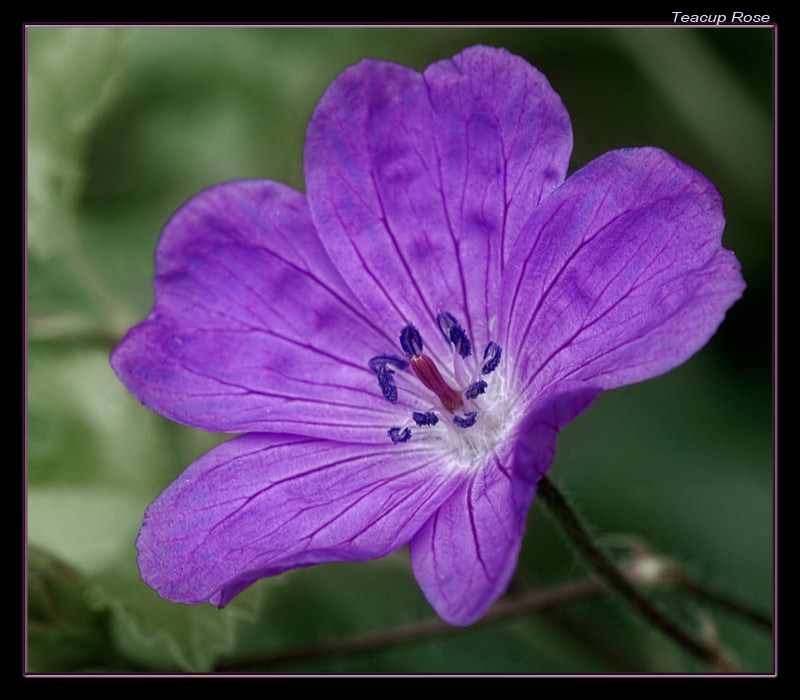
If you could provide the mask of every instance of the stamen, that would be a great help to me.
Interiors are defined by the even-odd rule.
[[[402,331],[400,337],[400,342],[403,349],[409,356],[422,354],[423,346],[421,337],[417,329],[412,324],[408,324]]]
[[[458,387],[462,387],[470,383],[471,373],[466,366],[464,359],[459,354],[457,346],[453,346],[453,355],[452,362],[454,379]]]
[[[398,396],[397,389],[393,382],[392,378],[395,373],[384,365],[378,368],[377,372],[378,382],[384,397],[392,403],[396,403]]]
[[[453,418],[453,423],[462,428],[468,428],[474,425],[477,416],[477,412],[473,411],[465,414],[463,418],[455,414]]]
[[[388,430],[388,434],[394,444],[406,442],[411,439],[411,432],[409,428],[405,428],[401,430],[399,427],[393,427]]]
[[[500,361],[501,355],[501,348],[496,342],[492,341],[487,344],[484,354],[484,363],[481,370],[482,374],[487,375],[494,371],[497,367]]]
[[[393,444],[408,442],[412,436],[411,426],[444,426],[428,434],[425,439],[444,440],[445,444],[464,445],[464,449],[476,449],[477,444],[497,427],[497,416],[488,413],[485,423],[483,418],[477,433],[472,431],[466,437],[458,430],[470,428],[477,423],[478,410],[495,409],[483,400],[476,400],[488,390],[488,383],[480,378],[480,373],[488,375],[498,367],[501,356],[501,347],[493,341],[486,346],[481,363],[465,362],[472,352],[471,342],[465,330],[450,312],[438,312],[436,320],[439,328],[453,352],[452,373],[446,381],[432,357],[423,354],[422,336],[413,324],[407,324],[400,333],[400,343],[406,356],[380,355],[369,359],[369,367],[376,374],[382,395],[393,404],[398,402],[398,385],[406,398],[410,397],[427,410],[412,411],[411,420],[388,429],[388,434]],[[442,409],[452,414],[452,421],[443,419]],[[455,389],[447,382],[455,381]]]
[[[451,342],[450,335],[450,329],[453,325],[457,325],[456,319],[448,312],[439,312],[437,315],[437,323],[446,341],[449,343]]]
[[[448,312],[440,312],[437,316],[437,323],[446,341],[454,344],[458,352],[462,358],[468,357],[471,353],[471,343],[464,329],[462,328],[453,315]]]
[[[480,380],[469,386],[465,393],[465,397],[468,399],[474,399],[478,396],[484,393],[487,387],[487,382]]]
[[[471,353],[471,343],[465,331],[460,325],[457,325],[452,328],[450,332],[452,340],[462,358],[468,357]]]
[[[431,412],[422,413],[420,412],[413,412],[412,417],[415,422],[418,426],[429,426],[436,425],[438,422],[438,418],[435,413]]]
[[[413,372],[424,386],[434,392],[441,402],[443,407],[451,413],[462,407],[463,403],[460,393],[450,387],[446,382],[431,358],[420,354],[413,354],[409,359]]]
[[[380,355],[372,358],[368,363],[369,367],[372,371],[378,372],[378,368],[387,364],[391,364],[400,370],[405,369],[408,365],[407,361],[396,356],[390,355]]]
[[[393,379],[395,372],[387,367],[390,363],[399,369],[403,369],[407,367],[408,363],[400,358],[388,355],[383,355],[374,357],[368,363],[370,368],[376,373],[381,390],[385,398],[392,403],[396,403],[398,396],[396,387]]]

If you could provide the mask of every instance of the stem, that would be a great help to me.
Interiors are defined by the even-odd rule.
[[[611,588],[621,595],[650,622],[691,654],[718,670],[729,672],[740,671],[737,665],[716,645],[698,640],[667,617],[637,590],[636,586],[662,582],[706,599],[767,629],[773,626],[769,616],[747,604],[714,590],[695,580],[676,566],[650,555],[646,547],[633,561],[618,568],[599,550],[564,498],[548,479],[544,478],[539,483],[539,496],[564,528],[571,540],[601,578],[583,579],[548,588],[506,597],[495,604],[473,627],[520,616],[530,612],[542,611],[598,595]],[[272,655],[233,659],[219,663],[215,672],[230,672],[375,651],[395,646],[460,632],[461,628],[451,626],[436,617],[387,630],[377,631],[346,639],[338,639],[279,652]],[[658,564],[656,569],[648,565],[648,561]]]
[[[748,620],[770,632],[773,628],[772,617],[751,605],[720,591],[714,589],[701,582],[694,579],[684,572],[678,572],[676,584],[682,589],[694,595],[717,605]]]
[[[563,496],[547,477],[542,477],[539,483],[537,493],[553,516],[560,524],[571,541],[590,566],[607,585],[621,596],[652,625],[661,631],[689,653],[710,666],[721,671],[729,672],[741,670],[721,650],[696,638],[668,617],[640,592],[632,583],[603,553],[594,543],[589,534]]]

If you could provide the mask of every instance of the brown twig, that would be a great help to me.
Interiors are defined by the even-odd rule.
[[[390,629],[368,633],[347,639],[334,640],[306,646],[267,656],[232,660],[218,665],[216,671],[234,671],[257,667],[261,668],[295,662],[321,658],[328,658],[356,653],[367,652],[459,632],[461,628],[451,626],[436,617]],[[534,591],[498,601],[475,626],[488,624],[530,612],[543,610],[603,593],[606,587],[599,579],[588,578],[550,588]]]
[[[539,612],[598,595],[610,588],[620,594],[647,620],[691,654],[718,671],[733,672],[740,670],[714,640],[714,634],[705,634],[706,640],[698,639],[671,620],[640,592],[637,587],[654,584],[668,584],[708,600],[769,630],[773,627],[769,616],[744,603],[701,584],[674,564],[654,555],[644,543],[634,542],[631,548],[635,558],[627,564],[617,568],[594,543],[560,492],[545,478],[539,484],[539,496],[562,526],[572,542],[601,578],[588,578],[507,597],[497,602],[474,626],[485,625],[533,612]],[[297,662],[369,652],[459,632],[460,628],[450,626],[436,617],[390,629],[299,647],[270,655],[229,660],[218,665],[216,671],[225,672],[261,669]]]
[[[713,588],[691,577],[683,571],[678,571],[676,583],[681,589],[691,593],[696,596],[738,615],[761,627],[766,631],[771,632],[773,628],[772,617],[759,609],[734,597]]]
[[[727,672],[735,672],[741,670],[718,645],[710,644],[695,637],[672,620],[639,591],[624,573],[612,563],[595,544],[573,510],[562,495],[547,477],[543,477],[539,483],[537,495],[561,526],[572,543],[595,572],[610,588],[626,600],[642,617],[688,652],[706,664],[717,670]]]

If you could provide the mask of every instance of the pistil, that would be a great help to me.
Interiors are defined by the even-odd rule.
[[[446,410],[453,413],[463,406],[463,400],[460,393],[448,385],[431,358],[422,354],[414,354],[409,357],[409,362],[414,373],[424,386],[433,392],[439,399]]]
[[[404,393],[415,398],[423,411],[412,410],[411,420],[388,429],[388,435],[394,444],[409,442],[412,436],[411,427],[416,426],[428,430],[435,426],[443,426],[451,442],[474,446],[480,443],[481,437],[468,430],[466,435],[462,429],[471,429],[478,421],[478,413],[488,407],[482,396],[487,390],[489,384],[479,376],[491,374],[499,364],[502,348],[492,340],[488,343],[481,361],[471,368],[464,361],[472,355],[472,344],[466,332],[453,315],[447,312],[437,314],[437,324],[445,340],[452,347],[453,359],[451,381],[455,381],[456,389],[448,383],[431,357],[423,353],[423,338],[413,324],[407,324],[400,333],[400,343],[406,358],[393,355],[374,356],[368,363],[371,370],[376,374],[381,392],[390,403],[398,403],[398,383]],[[496,423],[490,420],[486,425],[490,432]]]

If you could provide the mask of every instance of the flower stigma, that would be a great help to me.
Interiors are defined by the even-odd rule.
[[[440,400],[443,408],[451,413],[463,407],[462,395],[447,384],[432,359],[426,355],[416,354],[409,357],[411,369],[424,386],[433,392]]]
[[[494,341],[488,342],[481,359],[472,354],[472,343],[466,332],[453,315],[442,311],[437,317],[437,324],[452,353],[452,366],[440,368],[432,357],[424,353],[422,336],[414,325],[409,324],[400,332],[400,344],[406,357],[383,355],[372,358],[368,364],[377,377],[381,393],[392,403],[397,403],[399,392],[414,404],[415,410],[399,425],[389,427],[387,433],[393,444],[417,442],[447,453],[454,464],[464,468],[483,464],[496,447],[507,439],[522,415],[513,398],[504,371],[498,371],[502,354],[500,346]]]

